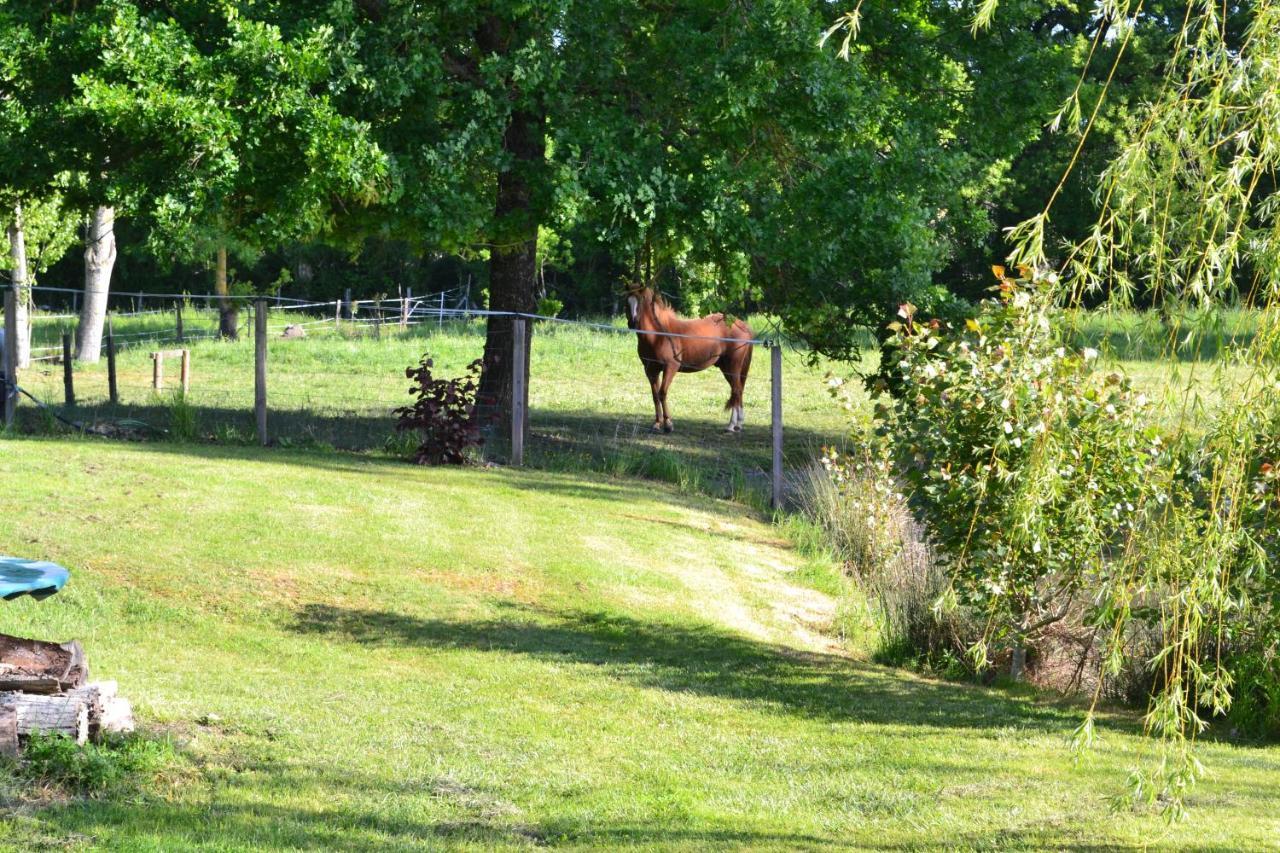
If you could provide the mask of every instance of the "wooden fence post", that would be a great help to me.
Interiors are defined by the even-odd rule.
[[[190,351],[184,348],[182,351],[181,362],[181,384],[182,392],[184,397],[188,395],[190,390],[191,373],[190,366]]]
[[[526,364],[526,322],[524,318],[517,317],[512,320],[513,341],[512,348],[511,461],[512,466],[522,466],[524,459],[524,445],[526,414],[525,376]]]
[[[182,308],[182,304],[180,300],[175,305],[176,319],[176,341],[180,344],[184,342],[184,330]]]
[[[410,312],[410,304],[412,296],[412,289],[406,289],[402,300],[400,326],[402,330],[407,329]]]
[[[350,288],[344,290],[343,302],[344,304],[344,314],[346,319],[350,320],[354,319],[355,312],[352,300],[352,292]]]
[[[267,325],[267,308],[265,300],[258,300],[254,311],[255,323],[255,410],[259,442],[263,447],[268,444],[267,425],[267,391],[266,387],[267,371],[267,348],[268,344]]]
[[[106,319],[106,336],[107,358],[109,401],[113,406],[119,403],[116,367],[116,349],[114,340],[112,316],[108,313]]]
[[[157,393],[161,392],[163,388],[163,376],[164,372],[163,368],[164,354],[163,351],[152,353],[153,369],[153,391]]]
[[[782,509],[784,500],[783,457],[782,374],[782,352],[780,346],[774,345],[770,347],[771,363],[771,421],[772,443],[772,505],[774,509]]]
[[[75,406],[75,399],[73,379],[72,348],[70,332],[62,332],[62,354],[65,406],[70,407]]]
[[[335,321],[335,330],[340,326],[341,317],[342,300],[339,298],[335,303],[335,313],[334,317]]]
[[[5,427],[10,430],[13,426],[16,412],[18,379],[17,360],[17,343],[18,335],[17,312],[17,292],[11,287],[4,291],[4,325],[5,335],[3,361],[5,369],[4,386],[0,391],[3,396]]]

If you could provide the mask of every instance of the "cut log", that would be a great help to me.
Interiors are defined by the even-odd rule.
[[[75,694],[55,695],[40,695],[20,693],[0,693],[0,705],[11,707],[15,710],[17,735],[25,738],[36,732],[64,734],[81,744],[87,742],[89,731],[89,705],[83,698]]]
[[[0,704],[0,756],[11,758],[18,758],[18,741],[16,708],[11,705]]]
[[[99,739],[101,731],[101,724],[107,704],[117,697],[118,686],[115,681],[103,681],[90,683],[69,692],[68,695],[81,698],[87,704],[89,719],[89,737],[95,740]]]
[[[0,691],[20,691],[30,693],[53,694],[80,687],[88,680],[88,667],[83,650],[78,641],[56,643],[0,634]]]
[[[101,718],[98,725],[99,729],[99,736],[106,733],[123,734],[133,732],[135,727],[131,705],[128,699],[121,697],[113,697],[105,701]]]

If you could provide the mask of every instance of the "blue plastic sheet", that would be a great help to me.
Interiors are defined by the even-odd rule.
[[[69,570],[54,563],[0,555],[0,598],[11,600],[25,594],[41,599],[60,591],[70,577]]]

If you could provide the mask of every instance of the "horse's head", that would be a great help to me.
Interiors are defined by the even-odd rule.
[[[653,293],[649,288],[642,286],[632,286],[626,290],[626,310],[628,327],[632,329],[638,328],[645,307],[653,303]]]

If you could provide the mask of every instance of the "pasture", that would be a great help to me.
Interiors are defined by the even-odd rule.
[[[652,434],[653,406],[633,338],[617,319],[598,323],[618,330],[544,322],[534,328],[530,370],[530,464],[546,468],[640,474],[686,485],[695,490],[758,500],[767,494],[771,459],[768,350],[758,349],[746,387],[744,432],[726,434],[728,386],[717,369],[677,377],[669,395],[677,430],[668,436]],[[268,379],[269,431],[277,444],[373,451],[395,446],[393,409],[410,402],[404,370],[428,353],[435,359],[438,375],[456,376],[483,353],[484,319],[431,321],[405,329],[356,324],[309,326],[306,338],[286,339],[280,335],[286,324],[315,322],[313,315],[272,312]],[[150,351],[175,345],[173,313],[118,318],[114,329],[122,347],[118,360],[119,406],[108,406],[106,363],[74,365],[76,407],[65,414],[81,422],[131,420],[169,431],[180,417],[182,437],[235,444],[254,440],[253,401],[254,345],[251,332],[234,343],[215,339],[216,312],[187,310],[185,328],[192,359],[192,390],[181,406],[174,405],[178,366],[171,361],[166,368],[166,393],[153,391]],[[784,349],[785,455],[792,468],[812,460],[823,445],[841,441],[850,428],[848,415],[832,403],[826,384],[828,373],[850,374],[850,369],[823,361],[812,367],[801,349],[788,343]],[[44,360],[23,374],[22,385],[44,402],[63,402],[63,366]],[[61,320],[36,321],[34,346],[52,346],[60,340]],[[505,424],[488,430],[488,457],[505,460]],[[27,425],[55,427],[25,401]],[[766,318],[752,318],[753,328],[766,333],[771,326]]]
[[[37,551],[75,568],[69,589],[52,600],[3,604],[6,632],[83,639],[100,677],[117,679],[137,704],[147,737],[171,739],[178,759],[163,772],[111,797],[70,799],[8,783],[0,842],[11,849],[51,847],[158,850],[521,848],[534,845],[706,849],[922,848],[993,849],[1163,845],[1226,850],[1266,847],[1280,834],[1280,749],[1206,742],[1201,755],[1213,772],[1191,795],[1192,820],[1169,828],[1156,815],[1110,811],[1109,798],[1124,793],[1124,769],[1148,750],[1128,713],[1105,716],[1100,749],[1073,764],[1066,744],[1079,716],[1071,706],[1025,694],[934,681],[868,664],[860,655],[858,594],[819,556],[801,554],[773,528],[736,505],[631,480],[537,471],[423,469],[369,456],[280,449],[35,438],[0,444],[8,477],[0,501],[0,550]]]

